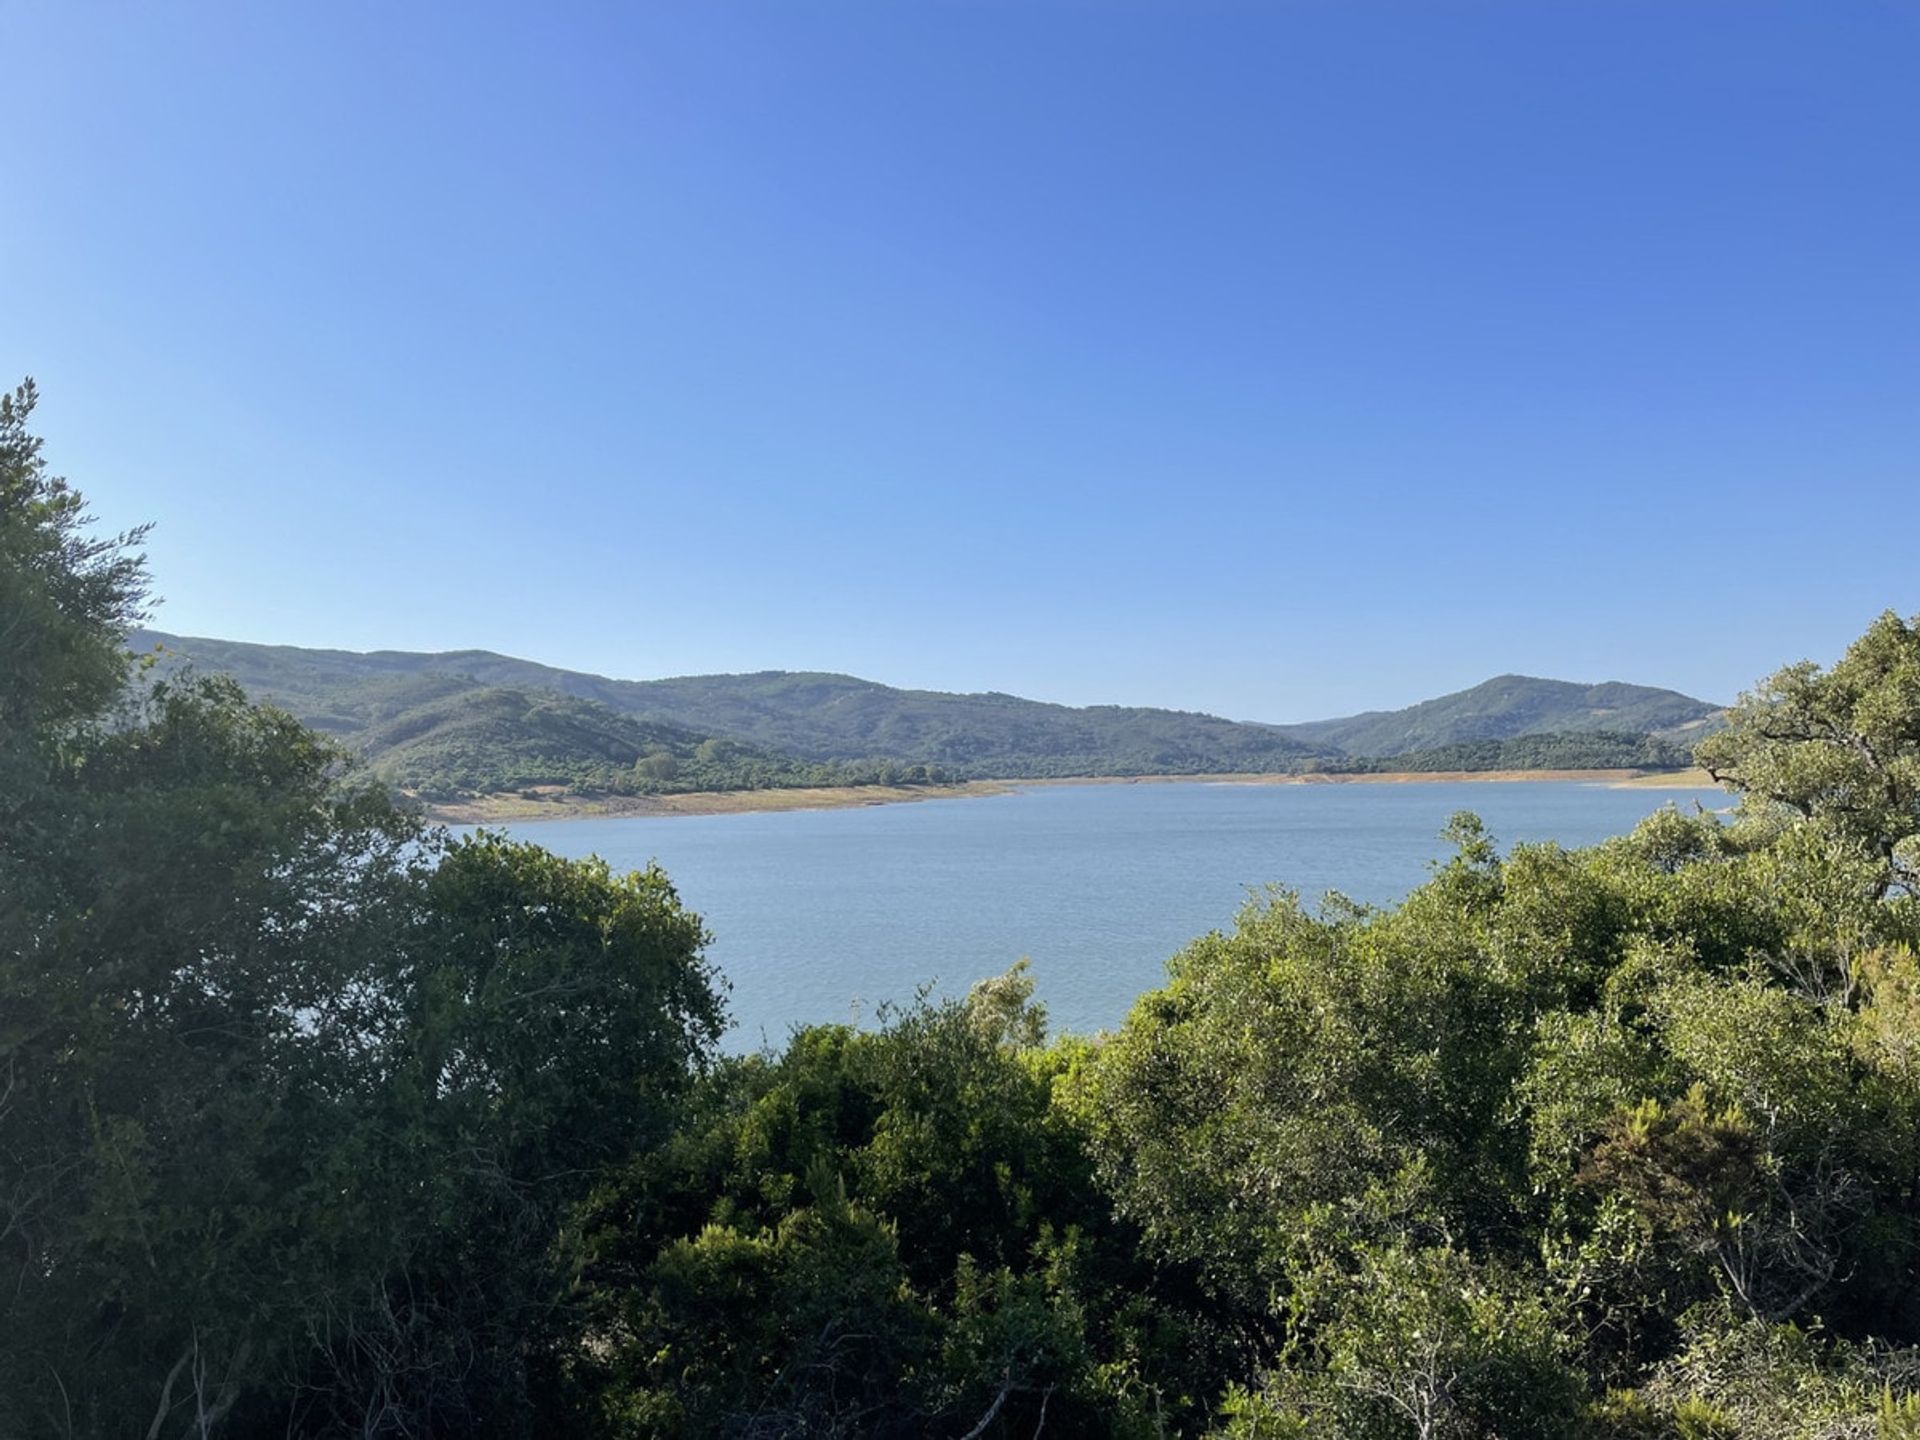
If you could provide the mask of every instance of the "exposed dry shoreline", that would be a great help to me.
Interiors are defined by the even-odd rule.
[[[485,824],[564,819],[676,816],[848,808],[955,797],[1002,794],[1016,787],[1011,782],[976,781],[945,785],[812,787],[639,796],[565,794],[545,787],[531,797],[515,794],[486,796],[453,803],[427,805],[428,818],[447,824]]]
[[[1718,784],[1704,768],[1694,767],[1681,771],[1647,772],[1616,782],[1617,786],[1625,788],[1675,789],[1716,788]]]
[[[1112,777],[1077,777],[1003,782],[1009,788],[1072,785],[1189,783],[1255,785],[1579,782],[1623,788],[1663,788],[1684,789],[1711,787],[1714,783],[1704,770],[1650,771],[1635,769],[1561,769],[1553,770],[1428,771],[1412,772],[1275,774],[1214,774]]]
[[[1685,789],[1712,787],[1714,781],[1702,770],[1648,772],[1629,769],[1580,770],[1404,772],[1341,774],[1209,774],[973,781],[947,785],[826,787],[694,793],[654,796],[584,796],[546,787],[529,795],[498,795],[425,807],[429,819],[448,824],[520,823],[557,819],[654,817],[847,808],[927,800],[1004,794],[1019,790],[1056,786],[1189,783],[1251,785],[1584,782],[1620,788]]]

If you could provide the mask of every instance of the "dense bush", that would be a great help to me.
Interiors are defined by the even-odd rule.
[[[1342,762],[1328,768],[1361,773],[1590,769],[1678,769],[1693,763],[1689,750],[1652,734],[1594,731],[1570,733],[1548,733],[1457,743],[1373,759]]]
[[[487,837],[458,843],[420,829],[377,788],[342,781],[337,750],[281,712],[252,706],[226,681],[160,683],[120,706],[128,660],[118,632],[140,608],[143,574],[122,545],[85,542],[83,510],[41,462],[25,390],[0,403],[0,586],[20,624],[0,623],[0,758],[8,783],[0,807],[0,1349],[0,1434],[82,1436],[233,1434],[527,1434],[538,1428],[543,1391],[581,1332],[570,1310],[565,1220],[600,1175],[666,1138],[723,1022],[699,928],[658,872],[627,876]]]

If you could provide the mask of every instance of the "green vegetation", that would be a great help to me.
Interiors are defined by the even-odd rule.
[[[659,794],[817,786],[938,783],[948,778],[938,768],[883,762],[800,762],[727,739],[622,715],[598,702],[556,694],[480,687],[454,689],[374,722],[350,738],[377,777],[432,800],[556,785],[568,791],[607,794]],[[458,684],[427,679],[425,686]]]
[[[1596,731],[1573,733],[1539,733],[1504,739],[1460,742],[1412,752],[1346,762],[1332,768],[1351,773],[1392,773],[1610,769],[1666,770],[1682,768],[1694,763],[1688,749],[1654,735]]]
[[[814,759],[852,759],[882,756],[940,765],[965,778],[1034,778],[1119,775],[1290,772],[1326,753],[1273,727],[1240,723],[1198,713],[1120,706],[1068,707],[994,693],[963,695],[897,689],[843,676],[775,672],[761,675],[695,677],[645,682],[635,693],[659,714]]]
[[[1593,686],[1507,674],[1471,688],[1392,712],[1377,712],[1286,727],[1297,738],[1363,759],[1427,751],[1439,747],[1536,735],[1601,733],[1660,736],[1686,746],[1715,727],[1720,708],[1669,690],[1613,682]]]
[[[1728,729],[1702,745],[1698,757],[1714,776],[1803,818],[1832,828],[1845,843],[1873,854],[1883,863],[1886,886],[1912,892],[1920,882],[1920,659],[1913,628],[1890,611],[1880,617],[1829,673],[1805,661],[1780,671],[1732,712]]]
[[[235,678],[252,694],[344,739],[390,782],[440,798],[550,784],[610,794],[991,778],[1588,768],[1676,768],[1688,764],[1690,744],[1716,724],[1717,708],[1672,692],[1625,685],[1583,686],[1511,676],[1400,712],[1294,726],[1251,725],[1206,715],[1144,708],[1058,706],[998,694],[962,695],[900,690],[845,676],[786,672],[626,682],[545,667],[479,651],[427,654],[302,650],[138,632],[135,644]],[[724,763],[689,764],[692,749],[714,736],[733,747]]]
[[[1272,727],[1242,724],[1200,714],[1127,707],[1070,708],[996,694],[962,695],[900,690],[845,676],[781,672],[629,682],[561,671],[483,652],[456,652],[440,655],[314,651],[138,633],[133,642],[144,649],[158,644],[208,670],[230,674],[251,692],[351,741],[406,687],[499,686],[578,697],[624,715],[706,736],[723,736],[762,756],[796,757],[787,764],[851,766],[850,774],[925,766],[957,779],[1219,773],[1288,773],[1329,755]],[[832,778],[794,783],[850,783]]]
[[[142,611],[145,573],[128,541],[90,539],[78,498],[44,469],[24,389],[0,403],[0,1329],[0,1435],[54,1437],[1202,1435],[1387,1440],[1909,1439],[1920,1429],[1920,626],[1885,615],[1831,671],[1794,666],[1742,701],[1702,758],[1744,793],[1735,821],[1669,811],[1591,850],[1497,846],[1468,815],[1428,884],[1391,910],[1273,892],[1186,948],[1113,1035],[1051,1039],[1023,969],[856,1029],[802,1029],[779,1052],[721,1059],[722,1002],[702,929],[658,871],[624,876],[508,841],[425,832],[316,733],[220,679],[162,679],[128,699],[124,630]]]
[[[342,675],[346,665],[309,671],[283,657],[321,653],[192,641],[192,660],[167,637],[140,631],[137,638],[154,659],[156,676],[189,677],[207,666],[233,666],[256,693],[287,706],[306,724],[335,736],[364,761],[375,778],[432,801],[553,786],[568,792],[620,795],[665,794],[818,786],[930,784],[949,779],[938,767],[886,761],[803,762],[730,739],[625,714],[599,701],[552,690],[522,690],[481,683],[467,675],[385,669]]]
[[[488,837],[457,844],[422,831],[375,786],[339,781],[336,748],[282,712],[249,706],[231,681],[160,682],[126,703],[125,625],[141,611],[145,573],[124,541],[89,541],[78,498],[43,466],[26,388],[0,401],[0,769],[0,1334],[0,1435],[529,1434],[550,1349],[572,1333],[567,1225],[597,1179],[668,1136],[723,1020],[700,928],[658,872],[624,876]]]

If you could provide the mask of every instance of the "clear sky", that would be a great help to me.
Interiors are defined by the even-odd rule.
[[[1720,699],[1789,658],[1829,659],[1882,608],[1920,609],[1920,6],[1909,0],[1537,0],[753,3],[0,3],[7,218],[0,225],[0,374],[37,376],[52,459],[115,525],[149,519],[164,629],[349,649],[484,647],[625,677],[764,668],[839,669],[898,684],[1185,707],[1279,721],[1402,704],[1507,671],[1664,684]]]

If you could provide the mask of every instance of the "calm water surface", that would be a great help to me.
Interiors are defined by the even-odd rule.
[[[545,822],[510,829],[564,855],[599,854],[621,870],[658,860],[716,937],[711,954],[731,981],[732,1049],[780,1042],[795,1023],[870,1018],[879,1001],[909,1001],[922,984],[950,994],[1029,956],[1055,1031],[1114,1026],[1138,994],[1162,982],[1165,959],[1198,933],[1228,925],[1250,890],[1275,882],[1315,898],[1332,889],[1366,902],[1393,902],[1418,884],[1446,847],[1436,838],[1453,812],[1479,812],[1499,842],[1552,840],[1575,847],[1623,832],[1664,804],[1726,806],[1723,792],[1614,789],[1576,782],[1297,785],[1150,784],[1046,787],[997,797],[952,799],[829,811]]]

